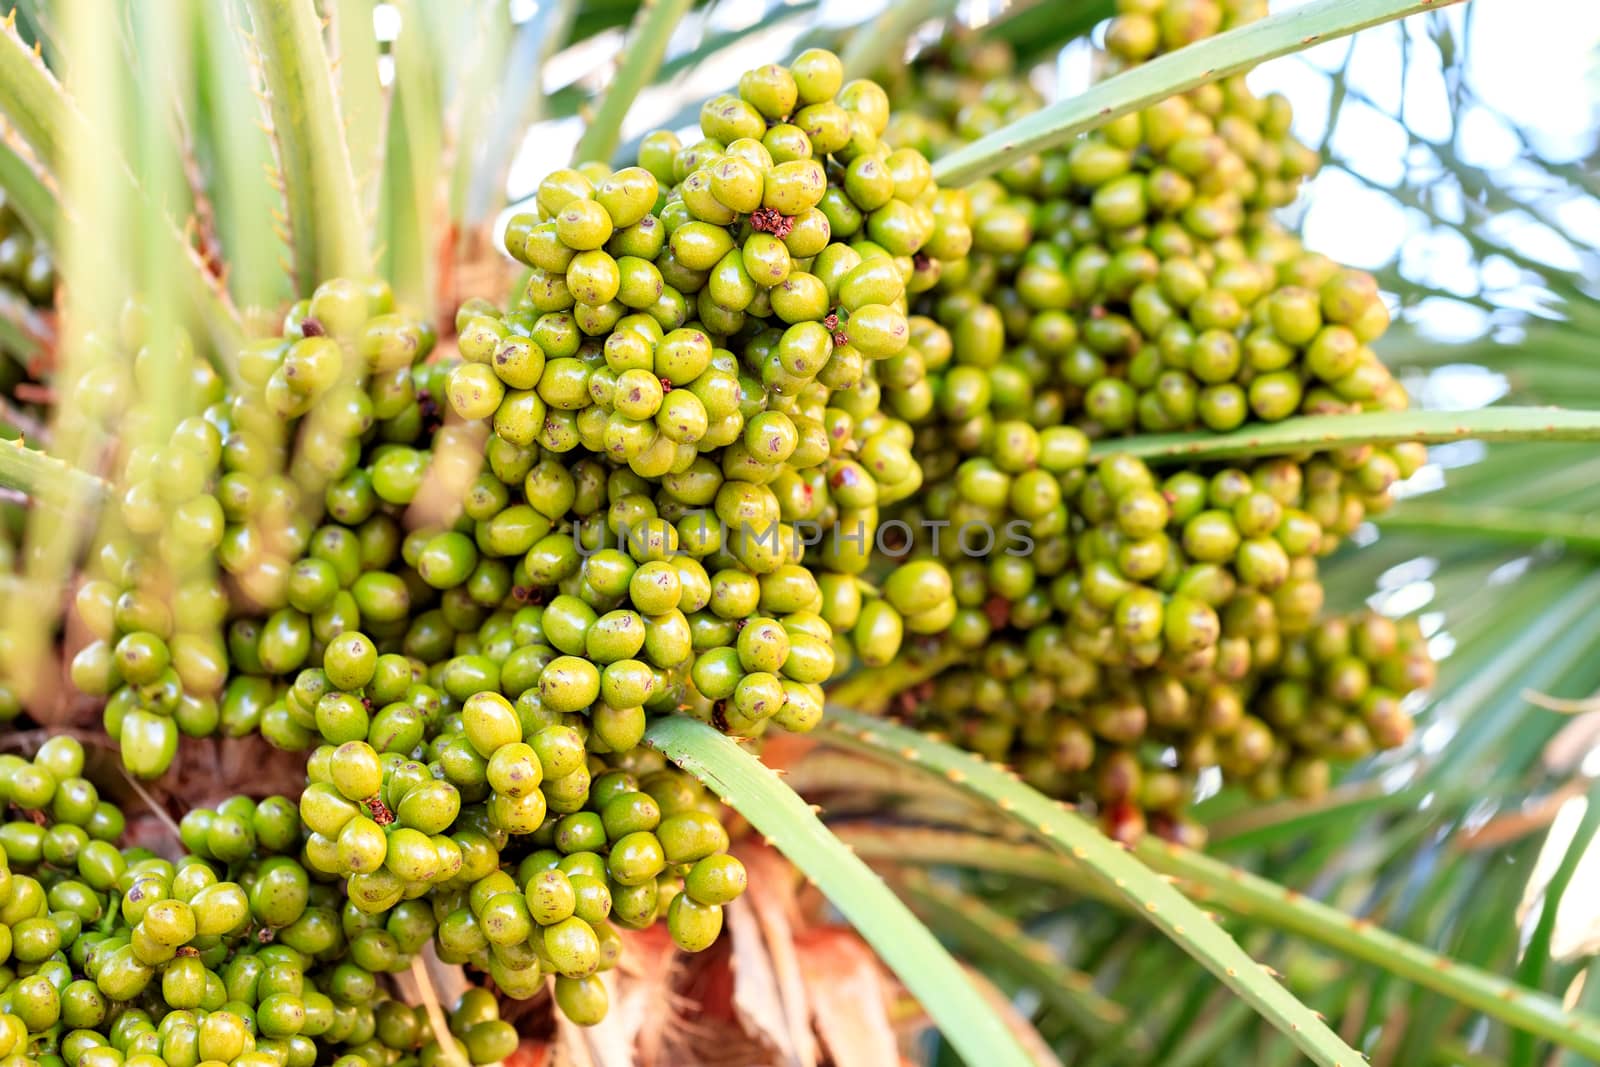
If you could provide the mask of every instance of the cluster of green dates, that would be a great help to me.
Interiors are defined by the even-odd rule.
[[[96,571],[75,590],[75,612],[91,639],[71,661],[71,679],[80,692],[107,698],[104,718],[109,732],[122,745],[125,765],[136,775],[155,778],[171,764],[181,732],[198,737],[215,731],[219,715],[215,697],[229,674],[229,661],[221,627],[229,610],[229,595],[217,580],[214,557],[224,537],[227,519],[213,489],[223,465],[224,435],[214,421],[196,415],[167,426],[163,410],[194,410],[223,403],[224,384],[181,332],[164,344],[148,337],[137,307],[127,309],[120,339],[92,341],[106,350],[76,384],[76,400],[97,420],[122,422],[132,443],[124,455],[116,507],[108,510],[107,531],[94,562]],[[131,362],[119,355],[133,350]]]
[[[42,745],[31,762],[7,755],[5,801],[32,817],[0,832],[0,1057],[13,1064],[64,1064],[68,1067],[195,1067],[208,1062],[249,1067],[311,1067],[315,1063],[436,1065],[446,1058],[424,1012],[391,997],[380,977],[403,969],[436,930],[431,907],[420,902],[374,914],[354,909],[332,884],[315,882],[291,855],[301,832],[295,806],[279,798],[256,804],[241,796],[184,823],[183,841],[199,848],[174,863],[141,848],[118,849],[111,841],[123,832],[119,813],[108,823],[83,781],[84,749],[73,739],[56,736]],[[518,1035],[498,1017],[498,1001],[477,988],[455,1005],[444,1040],[473,1064],[498,1062],[515,1049]],[[40,783],[59,782],[53,797]]]
[[[451,374],[450,402],[463,418],[489,420],[488,465],[505,469],[519,449],[542,449],[545,467],[577,454],[575,494],[560,475],[529,473],[523,486],[526,503],[551,522],[573,519],[580,564],[554,575],[573,586],[546,606],[546,633],[564,656],[549,668],[574,683],[571,710],[591,705],[609,716],[635,688],[612,684],[611,647],[668,676],[648,690],[725,729],[751,737],[769,724],[808,730],[822,714],[821,684],[856,662],[886,664],[904,639],[900,612],[857,578],[874,558],[881,510],[913,496],[923,483],[906,416],[932,404],[919,346],[948,344],[942,328],[908,316],[908,304],[972,245],[963,195],[938,189],[922,153],[882,143],[890,118],[886,94],[871,81],[844,82],[837,57],[812,49],[787,68],[768,65],[745,74],[736,93],[709,100],[700,114],[702,140],[686,145],[666,131],[645,137],[635,166],[616,171],[592,164],[550,175],[538,189],[537,210],[510,220],[506,251],[530,267],[521,300],[506,312],[469,304],[459,318],[462,364]],[[602,514],[585,505],[583,470],[602,471],[609,505]],[[563,648],[550,613],[579,630]],[[544,507],[552,481],[562,483],[559,513]],[[675,640],[679,615],[688,623],[686,643]]]
[[[938,674],[913,713],[918,721],[938,728],[968,749],[1014,766],[1028,784],[1051,795],[1096,801],[1108,833],[1131,842],[1149,831],[1193,845],[1203,842],[1203,831],[1185,812],[1200,775],[1214,769],[1259,797],[1319,798],[1329,788],[1333,766],[1403,745],[1411,736],[1412,695],[1432,683],[1435,667],[1417,623],[1365,613],[1322,618],[1306,632],[1283,638],[1268,629],[1222,637],[1232,651],[1258,653],[1262,644],[1283,644],[1261,667],[1242,671],[1237,663],[1202,669],[1096,667],[1071,652],[1062,628],[1050,623],[992,641],[969,661]]]
[[[491,975],[504,995],[533,997],[554,977],[556,998],[573,1019],[596,1023],[607,1008],[601,979],[621,952],[617,929],[663,921],[685,950],[708,947],[745,879],[710,795],[640,747],[647,714],[674,712],[683,704],[697,634],[714,630],[731,648],[736,625],[763,605],[796,628],[763,641],[745,673],[706,673],[740,687],[750,726],[815,724],[833,657],[801,611],[818,597],[808,571],[710,573],[678,549],[676,529],[655,518],[653,484],[602,456],[518,443],[452,414],[447,396],[463,362],[427,362],[433,331],[393,308],[385,288],[332,280],[291,311],[278,338],[252,343],[241,355],[242,392],[196,391],[205,414],[184,420],[162,444],[134,449],[122,464],[117,520],[76,600],[92,639],[74,659],[72,677],[83,692],[106,696],[105,725],[130,773],[154,779],[172,764],[180,736],[260,736],[281,749],[308,753],[307,786],[297,801],[276,797],[192,810],[181,825],[184,844],[201,866],[237,872],[272,946],[380,972],[405,966],[423,946]],[[617,549],[590,552],[579,535],[610,515],[637,528]]]
[[[974,249],[913,304],[948,332],[948,348],[923,347],[936,409],[912,422],[925,489],[895,512],[917,535],[910,557],[945,563],[957,609],[934,645],[957,664],[902,699],[903,711],[1017,767],[1032,784],[1055,795],[1098,802],[1110,831],[1131,839],[1153,823],[1161,832],[1192,839],[1182,813],[1201,773],[1216,769],[1262,796],[1320,794],[1329,779],[1328,763],[1400,745],[1410,733],[1408,696],[1432,680],[1432,664],[1420,633],[1374,616],[1325,619],[1316,562],[1391,502],[1393,487],[1426,462],[1422,445],[1359,446],[1278,459],[1155,470],[1125,454],[1085,466],[1091,443],[1130,434],[1234,428],[1292,417],[1404,408],[1406,393],[1370,349],[1390,321],[1373,278],[1306,251],[1274,218],[1318,160],[1289,134],[1290,106],[1281,96],[1256,97],[1240,76],[1178,96],[1111,122],[1064,148],[1020,160],[968,188]],[[901,107],[885,138],[937,154],[988,133],[1040,104],[997,43],[958,38],[936,45],[899,87]],[[1121,62],[1134,62],[1260,15],[1259,5],[1196,0],[1128,0],[1111,26],[1106,45]],[[1309,663],[1304,649],[1330,647],[1349,629],[1366,636],[1331,686]]]
[[[171,766],[180,736],[241,736],[256,730],[272,691],[264,676],[289,674],[311,659],[333,636],[358,625],[405,624],[408,601],[403,581],[382,568],[397,555],[403,528],[392,514],[379,514],[362,452],[394,442],[414,443],[426,431],[416,391],[430,372],[412,363],[432,348],[432,330],[393,309],[388,287],[332,281],[291,311],[283,336],[251,343],[238,357],[244,388],[229,391],[181,333],[170,347],[156,343],[136,304],[124,312],[120,345],[137,350],[130,367],[113,357],[97,362],[76,388],[86,410],[101,420],[118,419],[132,442],[122,458],[116,496],[89,579],[75,593],[76,614],[92,637],[71,662],[71,679],[81,692],[108,697],[103,720],[132,774],[155,779]],[[167,426],[162,420],[187,409],[201,411]],[[348,522],[318,526],[328,515]]]
[[[528,270],[510,307],[469,299],[456,311],[453,353],[381,283],[331,278],[289,310],[276,336],[246,343],[229,388],[180,333],[162,334],[134,306],[97,360],[72,397],[88,419],[128,427],[109,522],[74,603],[88,639],[70,666],[78,690],[105,699],[104,726],[129,773],[150,780],[171,768],[182,736],[256,736],[307,759],[302,794],[195,807],[180,822],[181,861],[116,848],[123,817],[83,776],[83,751],[62,738],[6,762],[0,788],[24,817],[0,825],[9,874],[0,885],[0,1058],[281,1067],[436,1064],[455,1043],[474,1064],[503,1060],[517,1040],[488,991],[469,991],[440,1036],[385,981],[426,950],[487,976],[504,997],[552,996],[572,1021],[599,1022],[626,931],[661,923],[685,952],[710,947],[747,882],[714,797],[643,744],[652,718],[683,713],[745,740],[818,725],[828,683],[859,667],[924,677],[899,706],[1055,795],[1098,800],[1110,833],[1193,836],[1183,811],[1199,775],[1214,768],[1265,796],[1325,789],[1330,765],[1406,740],[1411,694],[1432,680],[1423,634],[1375,615],[1324,619],[1316,565],[1424,461],[1411,444],[1161,472],[1124,454],[1091,461],[1091,444],[1111,437],[1404,406],[1404,393],[1369,348],[1389,321],[1372,279],[1308,253],[1272,218],[1316,162],[1289,134],[1289,106],[1231,79],[1155,105],[963,190],[940,189],[927,159],[1038,106],[1001,47],[960,40],[936,47],[891,96],[820,49],[751,71],[700,111],[700,140],[650,133],[630,167],[583,164],[551,174],[505,232],[505,250]],[[1251,2],[1125,0],[1107,46],[1131,63],[1258,14]]]
[[[1238,76],[1122,117],[1063,149],[1027,158],[969,188],[975,249],[958,272],[946,271],[928,306],[953,335],[953,351],[935,370],[942,378],[940,417],[971,434],[986,413],[1014,413],[1042,426],[1071,421],[1095,437],[1204,428],[1219,431],[1293,416],[1403,407],[1406,395],[1369,347],[1389,324],[1373,278],[1306,251],[1269,213],[1292,200],[1301,179],[1316,170],[1317,157],[1291,137],[1289,102],[1279,95],[1258,99]],[[1023,92],[992,80],[954,119],[975,137],[1031,103]],[[924,117],[888,134],[920,143],[936,142]]]

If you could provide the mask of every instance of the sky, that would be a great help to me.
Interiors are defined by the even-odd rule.
[[[1402,177],[1409,159],[1423,160],[1427,153],[1409,153],[1406,130],[1393,117],[1402,114],[1415,135],[1443,143],[1456,136],[1456,149],[1468,163],[1504,169],[1509,184],[1517,179],[1518,141],[1500,116],[1527,130],[1541,155],[1566,163],[1593,152],[1597,101],[1600,97],[1600,5],[1588,0],[1472,0],[1470,21],[1466,4],[1431,17],[1449,24],[1466,57],[1465,76],[1482,103],[1454,116],[1426,18],[1377,29],[1263,66],[1251,79],[1260,88],[1284,91],[1295,103],[1297,133],[1311,144],[1321,142],[1327,127],[1328,80],[1325,74],[1349,61],[1349,84],[1372,101],[1347,100],[1331,147],[1334,155],[1376,182],[1391,186]],[[1311,246],[1351,265],[1375,267],[1389,261],[1413,233],[1395,202],[1335,169],[1317,180],[1303,197],[1305,237]],[[1464,246],[1446,239],[1422,245],[1431,269],[1446,277],[1467,267]],[[1578,263],[1549,235],[1524,227],[1518,235],[1519,248],[1530,242],[1540,257],[1575,270]],[[1568,209],[1562,219],[1578,234],[1600,243],[1600,215],[1591,197],[1587,204]],[[1403,41],[1414,50],[1409,72],[1403,67]]]

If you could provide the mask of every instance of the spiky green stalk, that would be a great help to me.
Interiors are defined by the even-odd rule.
[[[332,72],[322,37],[322,23],[311,0],[245,0],[253,24],[278,158],[290,233],[290,244],[299,292],[307,296],[325,278],[362,276],[371,268],[365,224],[344,129],[340,99],[334,92]]]
[[[1554,998],[1454,960],[1251,873],[1196,852],[1148,838],[1135,849],[1135,855],[1154,870],[1176,879],[1195,899],[1261,925],[1297,935],[1478,1010],[1487,1016],[1592,1057],[1600,1051],[1600,1018],[1565,1011]],[[882,862],[936,864],[998,872],[1061,886],[1078,895],[1109,899],[1104,886],[1087,884],[1084,874],[1063,863],[1047,848],[979,834],[940,830],[846,826],[839,835],[859,855]]]
[[[102,180],[108,182],[125,204],[165,223],[151,228],[169,245],[171,261],[179,265],[178,283],[204,324],[214,348],[223,355],[218,368],[231,377],[231,356],[242,337],[238,316],[217,279],[211,275],[182,235],[134,179],[130,167],[95,132],[75,102],[16,31],[14,12],[0,27],[0,108],[50,173],[61,179],[70,168],[66,153],[71,146],[97,146],[102,152],[95,165]],[[55,233],[54,225],[46,225],[45,234]]]
[[[1091,461],[1113,454],[1131,455],[1153,465],[1189,463],[1328,450],[1356,444],[1383,445],[1415,440],[1430,444],[1472,439],[1487,441],[1527,441],[1600,440],[1600,412],[1539,407],[1495,407],[1463,412],[1437,411],[1375,412],[1339,415],[1302,416],[1264,425],[1253,424],[1228,433],[1151,434],[1096,442],[1091,451]]]
[[[1440,9],[1462,0],[1315,0],[1188,46],[1103,81],[1083,93],[1026,116],[942,158],[934,166],[935,177],[943,185],[963,185],[997,171],[1015,160],[1065,143],[1085,131],[1179,93],[1255,68],[1262,62],[1420,12]]]
[[[27,447],[21,440],[0,442],[0,485],[25,493],[35,503],[63,509],[76,505],[95,504],[101,501],[108,491],[107,485],[98,477],[75,468],[41,451]]]
[[[725,803],[740,813],[825,894],[921,1003],[950,1042],[970,1064],[1027,1066],[1032,1060],[1001,1020],[985,1008],[983,1000],[956,962],[864,862],[849,852],[821,823],[803,800],[736,742],[694,719],[676,715],[659,718],[647,729],[644,740],[710,788]]]
[[[28,227],[37,242],[51,248],[55,246],[57,221],[59,210],[56,194],[47,187],[40,168],[6,137],[0,137],[0,189],[4,189],[8,203]]]
[[[915,731],[840,708],[829,707],[828,733],[843,743],[923,765],[965,791],[981,797],[1008,814],[1029,833],[1071,857],[1204,966],[1291,1040],[1305,1055],[1323,1067],[1356,1067],[1361,1057],[1244,952],[1229,935],[1181,893],[1072,810],[1039,794],[996,765]]]
[[[1135,851],[1137,856],[1158,871],[1178,878],[1200,898],[1240,916],[1303,937],[1379,967],[1514,1027],[1600,1060],[1600,1019],[1566,1012],[1556,999],[1497,976],[1456,962],[1378,927],[1367,919],[1351,917],[1323,903],[1196,852],[1148,838]]]
[[[1103,1044],[1130,1019],[1127,1008],[1095,990],[1093,975],[1062,965],[1048,945],[1030,937],[1017,923],[984,903],[978,896],[938,883],[920,871],[905,871],[896,876],[897,885],[911,900],[913,908],[945,936],[957,943],[965,953],[980,960],[991,959],[1008,973],[1022,979],[1039,992],[1041,999],[1096,1045]],[[1126,1046],[1148,1053],[1148,1041],[1137,1037]]]

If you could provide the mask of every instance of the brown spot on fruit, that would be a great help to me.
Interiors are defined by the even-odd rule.
[[[794,218],[782,214],[773,208],[760,208],[750,216],[751,225],[754,230],[771,234],[781,240],[789,235],[794,225]]]

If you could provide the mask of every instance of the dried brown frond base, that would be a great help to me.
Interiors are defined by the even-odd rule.
[[[689,959],[676,990],[683,1004],[660,1020],[662,1053],[657,1067],[698,1062],[707,1067],[746,1067],[781,1063],[759,1037],[748,1032],[736,1016],[733,1006],[734,978],[729,945],[724,940],[706,952]]]
[[[196,807],[210,807],[233,795],[242,794],[258,799],[273,795],[283,795],[296,800],[305,787],[305,753],[293,753],[277,749],[256,734],[241,738],[184,739],[171,770],[151,785],[153,792],[179,814]]]
[[[305,753],[286,752],[273,747],[256,733],[242,738],[184,738],[171,768],[161,778],[142,784],[143,798],[132,787],[116,798],[128,815],[129,826],[127,843],[140,845],[173,859],[183,850],[169,827],[191,809],[216,806],[231,796],[243,794],[257,800],[279,794],[296,802],[305,785]],[[108,780],[119,778],[120,757],[113,746],[100,757],[115,765]],[[147,801],[153,801],[163,814],[152,817]]]
[[[625,1026],[638,1026],[633,1045],[636,1067],[676,1067],[683,1064],[726,1067],[878,1067],[900,1063],[927,1023],[915,1006],[909,1016],[896,1006],[906,1003],[899,986],[882,969],[871,949],[850,929],[833,921],[823,900],[775,850],[748,835],[734,849],[750,872],[750,890],[726,912],[724,937],[709,951],[693,956],[676,953],[662,928],[630,936],[614,1009]]]

